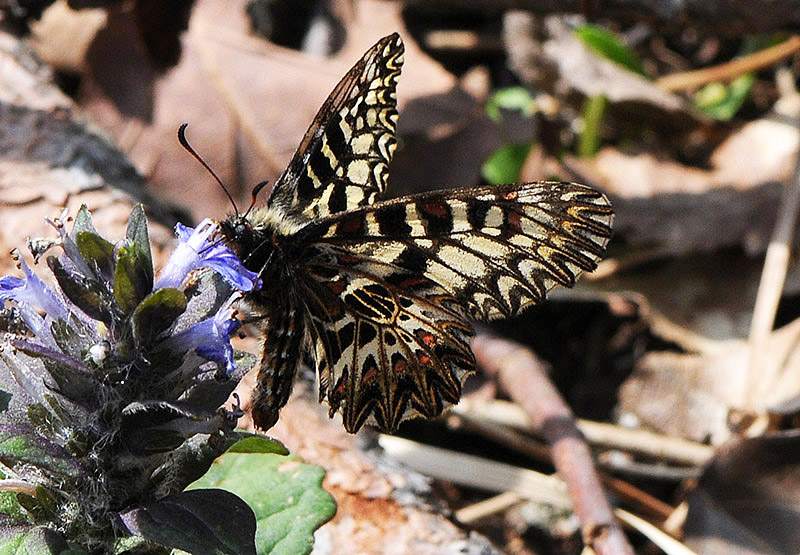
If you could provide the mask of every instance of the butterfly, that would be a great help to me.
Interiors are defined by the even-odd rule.
[[[264,335],[252,405],[254,424],[263,430],[273,426],[288,399],[297,368],[304,357],[313,360],[318,378],[320,402],[327,400],[331,416],[340,411],[345,429],[353,434],[366,424],[391,432],[406,418],[439,416],[445,407],[458,402],[464,380],[476,367],[469,341],[474,332],[470,321],[509,317],[542,300],[555,285],[572,286],[580,272],[594,270],[610,238],[614,213],[605,195],[588,187],[572,183],[540,182],[439,191],[381,201],[397,139],[396,85],[403,61],[404,45],[397,33],[379,39],[341,79],[320,109],[283,174],[275,184],[265,205],[229,217],[221,224],[222,236],[247,268],[259,274],[263,287],[247,294],[245,299],[262,324]]]

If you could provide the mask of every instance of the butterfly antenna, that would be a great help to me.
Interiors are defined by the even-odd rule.
[[[188,152],[210,173],[220,186],[228,198],[237,216],[240,213],[236,204],[232,196],[222,181],[214,171],[199,155],[188,142],[185,135],[185,130],[189,123],[182,123],[178,130],[178,139],[183,148]]]
[[[246,218],[254,207],[256,203],[258,193],[269,183],[268,179],[255,185],[252,191],[251,203],[243,217]]]

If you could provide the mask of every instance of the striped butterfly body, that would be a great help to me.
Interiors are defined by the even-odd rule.
[[[377,42],[337,85],[320,110],[265,205],[245,215],[234,215],[222,223],[223,234],[248,268],[261,274],[263,286],[245,298],[263,323],[265,334],[252,410],[255,426],[267,430],[277,421],[279,410],[287,402],[297,367],[306,354],[315,362],[321,401],[326,398],[332,415],[341,411],[346,431],[354,433],[366,423],[391,432],[406,418],[438,416],[446,406],[458,402],[464,380],[476,365],[469,344],[473,332],[469,321],[512,316],[544,299],[547,291],[556,285],[572,286],[578,274],[594,269],[610,238],[613,213],[608,201],[600,192],[578,184],[543,182],[434,192],[382,201],[390,161],[396,145],[396,84],[402,63],[403,43],[395,33]]]

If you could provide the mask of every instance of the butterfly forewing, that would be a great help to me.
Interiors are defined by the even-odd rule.
[[[323,104],[286,170],[273,189],[269,205],[288,218],[305,221],[372,203],[385,188],[388,175],[388,166],[396,146],[396,127],[397,117],[395,88],[402,64],[404,47],[401,38],[395,33],[377,42],[345,76]]]
[[[613,214],[607,199],[591,188],[571,183],[539,182],[535,183],[434,192],[387,201],[331,217],[305,229],[309,241],[338,246],[362,257],[424,276],[439,284],[464,306],[472,317],[485,320],[501,316],[513,316],[525,307],[543,300],[547,291],[556,285],[572,286],[580,272],[593,270],[610,237]]]
[[[458,401],[463,381],[476,364],[468,342],[473,333],[469,320],[511,316],[540,301],[554,285],[572,286],[580,272],[594,269],[610,237],[613,214],[607,198],[592,189],[578,184],[546,182],[434,192],[380,202],[395,144],[396,109],[395,88],[402,62],[403,44],[396,33],[378,41],[344,77],[321,108],[288,167],[275,186],[267,205],[222,223],[223,233],[249,269],[259,272],[264,286],[246,297],[263,322],[265,336],[252,412],[257,427],[270,428],[287,399],[298,362],[307,354],[314,360],[320,384],[320,398],[328,401],[331,413],[341,412],[346,430],[354,432],[367,423],[391,432],[407,417],[439,415],[445,407]]]

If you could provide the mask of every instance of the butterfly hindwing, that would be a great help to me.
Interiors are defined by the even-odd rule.
[[[472,331],[462,308],[444,288],[426,277],[334,245],[319,244],[309,248],[305,255],[304,277],[309,329],[311,333],[320,385],[320,398],[327,397],[331,413],[342,411],[345,428],[352,433],[368,422],[382,429],[394,430],[404,418],[418,416],[435,417],[445,407],[458,401],[464,379],[474,368],[474,360],[468,341]]]
[[[404,47],[400,36],[396,33],[379,40],[350,70],[338,84],[322,106],[300,144],[288,167],[276,183],[268,204],[288,218],[303,221],[311,220],[371,203],[385,190],[388,173],[388,166],[396,146],[396,85],[402,64]]]

